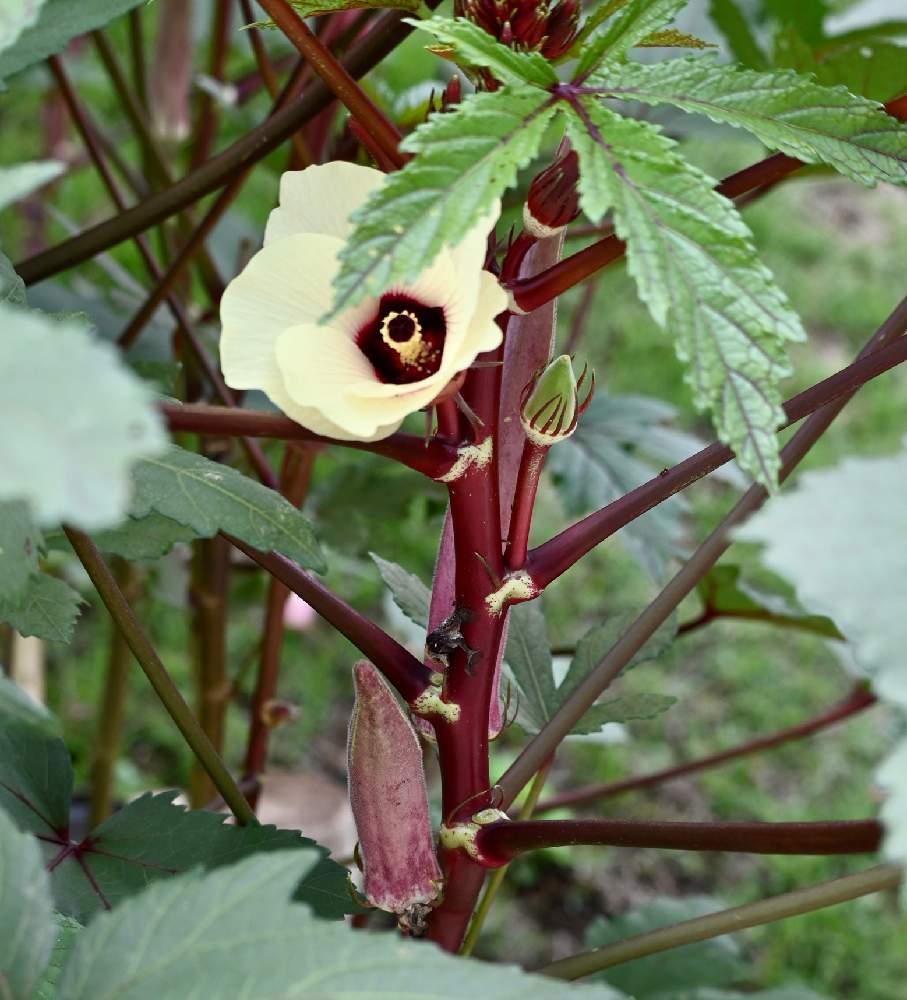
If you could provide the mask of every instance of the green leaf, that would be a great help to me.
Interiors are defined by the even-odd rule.
[[[70,641],[83,599],[78,592],[62,580],[45,573],[39,573],[29,578],[24,588],[14,597],[0,601],[0,621],[8,624],[22,634],[56,642],[66,643]]]
[[[787,50],[788,65],[802,73],[807,72],[814,74],[818,82],[829,87],[841,85],[851,92],[874,101],[885,102],[907,91],[907,60],[903,46],[881,41],[866,42],[836,47],[816,57],[809,49]]]
[[[517,86],[527,84],[545,88],[558,83],[558,77],[551,65],[539,52],[530,51],[522,52],[502,44],[482,28],[461,17],[453,19],[434,17],[428,20],[411,19],[407,22],[432,35],[443,43],[452,47],[465,64],[487,68],[500,83]]]
[[[759,591],[740,580],[741,567],[734,565],[721,565],[713,568],[700,582],[697,588],[707,613],[761,621],[769,621],[774,624],[807,630],[829,638],[839,639],[843,637],[833,621],[825,616],[808,614],[777,595]]]
[[[764,543],[763,563],[793,584],[798,599],[805,609],[829,616],[851,644],[856,661],[873,677],[873,690],[907,709],[907,665],[902,654],[907,645],[907,543],[907,448],[893,456],[867,459],[850,458],[830,469],[806,472],[799,478],[796,489],[775,497],[734,533],[739,540]]]
[[[370,555],[399,609],[412,621],[419,626],[427,627],[431,597],[430,589],[416,576],[410,573],[397,564],[382,558],[372,551]]]
[[[578,1000],[620,1000],[620,995],[607,986],[566,987],[561,982],[527,974],[512,966],[500,966],[452,956],[423,943],[407,940],[394,933],[360,933],[340,924],[314,920],[306,908],[289,903],[289,888],[305,874],[314,859],[305,852],[279,853],[249,859],[227,869],[206,875],[196,872],[152,887],[111,914],[102,914],[80,935],[60,983],[58,1000],[86,1000],[114,996],[127,1000],[149,1000],[187,996],[187,984],[198,985],[210,997],[338,997],[407,1000],[472,1000],[476,997],[493,997],[497,1000],[563,1000],[567,991]]]
[[[31,1000],[51,953],[56,933],[47,874],[44,870],[38,846],[32,838],[20,832],[9,817],[0,809],[0,995],[6,1000]]]
[[[53,54],[61,52],[72,39],[103,26],[115,18],[142,4],[145,0],[46,0],[36,23],[21,33],[16,44],[0,55],[0,81],[26,67],[40,61]]]
[[[213,462],[199,455],[172,445],[162,456],[146,458],[138,463],[133,471],[134,493],[130,516],[142,519],[153,511],[190,529],[199,537],[212,537],[220,531],[233,535],[258,549],[278,551],[303,566],[323,573],[327,565],[308,520],[280,494],[254,481],[228,466]]]
[[[628,267],[654,320],[677,336],[677,356],[689,365],[685,376],[699,409],[710,408],[719,439],[733,448],[742,467],[768,488],[774,487],[780,462],[775,432],[785,421],[779,384],[790,372],[784,341],[806,339],[799,320],[752,246],[749,230],[731,203],[714,191],[714,181],[679,157],[674,144],[649,123],[620,117],[589,98],[583,98],[580,114],[570,115],[566,128],[580,159],[580,197],[582,207],[594,223],[613,207],[617,234],[627,243]]]
[[[616,15],[603,32],[595,36],[581,51],[575,75],[580,80],[584,80],[592,70],[601,65],[621,60],[628,50],[654,32],[662,28],[687,4],[689,0],[629,0],[621,5]]]
[[[704,447],[703,441],[670,425],[677,417],[675,408],[660,400],[638,395],[612,396],[598,390],[573,435],[548,454],[546,467],[552,475],[568,515],[581,516],[607,505],[658,474],[661,469],[684,460]],[[647,572],[656,579],[663,578],[667,561],[681,546],[683,529],[682,516],[690,507],[683,495],[676,495],[628,524],[618,535]],[[713,474],[738,489],[747,482],[734,464],[729,463]]]
[[[20,36],[23,31],[34,24],[38,16],[44,0],[4,0],[0,10],[0,52],[9,48]]]
[[[621,620],[621,626],[615,632],[609,622],[607,634],[607,645],[602,644],[599,629],[594,629],[578,644],[576,656],[560,685],[555,684],[553,663],[540,601],[536,600],[511,607],[505,658],[520,691],[518,722],[529,733],[537,732],[549,721],[567,698],[619,636],[628,620]],[[597,732],[607,723],[651,718],[666,710],[675,702],[674,698],[644,693],[621,697],[593,705],[570,731],[576,735],[586,735]],[[631,662],[630,666],[659,654],[673,636],[674,628],[669,638],[660,630]]]
[[[43,544],[42,536],[30,517],[26,503],[20,501],[0,502],[0,604],[16,597],[23,591],[33,573],[37,572],[39,551]]]
[[[666,103],[749,131],[768,146],[810,163],[825,163],[847,177],[869,187],[879,181],[907,185],[907,127],[883,111],[876,103],[850,93],[842,87],[826,87],[787,69],[762,73],[720,64],[713,57],[701,56],[667,61],[652,65],[628,65],[595,74],[594,83],[615,97],[651,104]]]
[[[28,195],[63,173],[65,166],[64,162],[52,161],[38,161],[0,168],[0,210]],[[0,13],[0,32],[2,32],[2,13]]]
[[[219,867],[257,852],[309,848],[320,858],[298,890],[296,898],[308,903],[320,917],[334,918],[356,910],[346,870],[327,857],[327,851],[296,831],[267,826],[238,827],[228,823],[226,815],[204,811],[189,811],[173,804],[177,792],[146,794],[119,810],[82,840],[70,841],[69,822],[72,788],[72,767],[64,744],[32,727],[15,724],[0,728],[0,802],[21,829],[38,837],[47,863],[53,862],[51,885],[58,910],[83,922],[144,888],[148,882],[176,875],[196,866]]]
[[[57,936],[50,957],[49,963],[33,996],[32,1000],[54,1000],[57,996],[57,985],[64,965],[73,949],[78,935],[83,929],[79,922],[58,913],[55,915],[57,931]]]
[[[819,44],[824,38],[823,21],[830,8],[827,0],[799,0],[795,4],[788,0],[761,0],[765,13],[779,23],[793,26],[806,41],[813,46]]]
[[[756,70],[762,70],[768,67],[768,60],[757,42],[747,21],[735,0],[710,0],[709,15],[712,21],[724,37],[735,60],[743,65]]]
[[[352,216],[356,227],[341,254],[342,267],[335,282],[335,306],[350,307],[369,294],[379,294],[395,283],[412,280],[432,262],[443,245],[454,246],[475,226],[502,192],[515,183],[517,170],[533,158],[556,108],[548,94],[532,87],[505,87],[497,91],[471,94],[451,112],[433,115],[401,143],[402,151],[417,154],[403,169],[387,175],[384,182]]]
[[[159,513],[153,511],[143,517],[139,518],[128,517],[120,526],[93,534],[93,540],[101,551],[111,555],[116,555],[128,560],[151,559],[158,558],[170,551],[175,544],[192,540],[198,536],[193,529]]]
[[[0,673],[0,724],[5,725],[13,723],[35,726],[47,734],[53,736],[58,735],[60,728],[59,720],[48,711],[45,707],[34,700],[15,682]]]
[[[301,16],[306,18],[348,10],[375,9],[395,9],[415,13],[421,8],[420,0],[287,0],[290,4]],[[275,22],[270,19],[264,19],[245,26],[252,28],[277,28]]]
[[[681,985],[692,993],[696,988],[728,986],[746,977],[749,970],[733,937],[727,935],[676,948],[614,967],[597,974],[594,978],[608,983],[633,996],[635,1000],[649,1000],[674,991]],[[585,939],[586,947],[597,948],[643,933],[720,910],[723,906],[718,901],[703,897],[690,897],[681,899],[663,898],[654,900],[613,920],[597,919],[587,929]]]
[[[65,521],[89,530],[113,524],[124,515],[129,493],[129,469],[136,459],[161,451],[166,438],[150,391],[131,374],[110,345],[93,340],[81,324],[72,320],[56,322],[47,316],[0,305],[0,324],[5,334],[0,340],[0,423],[6,430],[0,443],[0,499],[27,500],[39,524]]]

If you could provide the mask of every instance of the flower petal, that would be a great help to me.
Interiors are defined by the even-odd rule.
[[[343,331],[336,328],[307,323],[295,326],[284,331],[278,339],[276,349],[277,362],[288,392],[298,405],[316,409],[330,422],[340,428],[344,437],[364,440],[375,439],[382,430],[384,436],[397,428],[407,414],[422,405],[407,406],[406,400],[397,400],[391,406],[375,405],[374,401],[350,400],[349,389],[365,384],[377,383],[377,377],[371,364],[354,343]],[[392,386],[397,391],[412,388]]]
[[[273,384],[280,379],[275,352],[276,341],[284,330],[299,323],[316,321],[331,305],[331,283],[337,268],[337,255],[343,243],[337,238],[315,234],[293,236],[264,248],[251,259],[244,270],[229,283],[221,302],[222,333],[220,342],[221,364],[227,384],[238,389],[261,389],[277,402],[272,392]]]
[[[384,174],[377,170],[342,161],[334,161],[326,164],[311,166],[301,171],[291,171],[283,174],[280,183],[279,207],[271,211],[264,237],[264,245],[297,233],[319,233],[345,240],[352,230],[348,217],[383,181]]]

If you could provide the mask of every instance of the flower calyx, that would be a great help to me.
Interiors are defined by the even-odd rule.
[[[546,59],[554,60],[565,54],[575,39],[578,31],[580,5],[578,0],[561,0],[553,4],[548,0],[455,0],[455,15],[464,17],[480,26],[504,45],[523,51],[539,51]]]
[[[439,841],[442,847],[451,850],[462,849],[476,862],[486,867],[499,867],[500,863],[482,853],[478,844],[478,834],[483,827],[489,824],[509,820],[508,815],[502,811],[494,808],[488,808],[474,814],[469,821],[449,825],[442,824],[439,834]]]
[[[537,371],[524,389],[521,399],[520,419],[528,439],[538,447],[547,448],[571,436],[576,428],[579,416],[585,411],[591,401],[595,385],[595,375],[586,364],[578,380],[574,375],[570,355],[562,355],[555,359],[543,370]],[[590,385],[584,399],[580,403],[578,396],[588,376]]]
[[[538,240],[556,235],[579,215],[579,199],[577,186],[579,175],[578,157],[574,150],[568,148],[557,156],[554,162],[535,176],[530,184],[523,210],[524,227],[529,234]]]

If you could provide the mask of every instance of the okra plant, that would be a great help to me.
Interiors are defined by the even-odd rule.
[[[813,347],[781,283],[761,260],[742,210],[791,178],[836,173],[857,186],[890,185],[900,212],[907,178],[907,28],[902,20],[833,33],[826,1],[702,4],[681,0],[339,0],[11,0],[0,5],[0,78],[6,83],[0,198],[14,262],[0,254],[0,623],[0,995],[8,998],[580,996],[645,1000],[751,996],[759,978],[722,935],[872,894],[898,895],[907,848],[907,742],[897,742],[907,707],[904,606],[907,595],[907,454],[857,457],[784,483],[858,390],[907,359],[907,298],[900,301],[850,364],[785,400],[785,381]],[[637,719],[661,734],[676,699],[625,683],[716,620],[748,619],[823,636],[860,672],[850,695],[820,715],[659,773],[582,787],[560,780],[566,741]],[[738,904],[595,925],[584,951],[520,967],[470,959],[511,861],[574,845],[744,854],[878,856],[836,878]],[[635,819],[631,810],[594,817],[616,795],[811,735],[885,701],[892,748],[876,774],[878,815],[816,821]],[[331,676],[349,679],[346,775],[357,850],[343,859],[300,832],[259,822],[274,732],[307,712],[281,695],[295,665],[282,642],[293,609],[315,613],[348,642],[332,645]],[[655,322],[637,335],[673,342],[689,401],[715,429],[711,445],[665,426],[673,414],[655,400],[609,394],[613,371],[598,359],[609,305],[583,291],[624,260],[620,295],[637,296]],[[180,788],[123,796],[125,691],[135,663],[150,686],[145,711],[179,734],[196,762]],[[72,761],[66,664],[112,621],[106,664],[96,660],[95,735]],[[728,177],[712,177],[687,158],[683,137],[695,115],[711,136],[730,126],[752,135],[766,154]],[[614,615],[615,582],[574,568],[620,532],[647,571],[652,600]],[[567,672],[555,673],[542,602],[561,583],[600,611],[591,631],[572,638]],[[680,495],[708,475],[733,502],[698,545],[679,543]],[[763,563],[795,588],[798,607],[752,590],[721,557],[738,542],[760,543]],[[160,647],[161,626],[143,613],[176,572],[188,577],[185,648]],[[431,586],[402,566],[418,532],[437,526]],[[358,518],[382,544],[367,569],[343,545]],[[376,569],[402,615],[370,605],[356,580]],[[25,651],[52,647],[48,711]],[[532,515],[553,485],[563,494],[562,525]],[[256,635],[237,667],[236,629]],[[381,74],[407,63],[408,90]],[[331,462],[335,490],[312,502]],[[440,515],[410,519],[414,496]],[[816,996],[793,985],[765,997]],[[245,232],[223,252],[229,225]],[[167,661],[190,659],[192,676]]]

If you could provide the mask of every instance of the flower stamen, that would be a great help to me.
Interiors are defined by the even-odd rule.
[[[408,310],[388,312],[380,325],[380,334],[383,342],[397,353],[405,364],[414,364],[419,360],[424,350],[421,324],[415,314]]]

